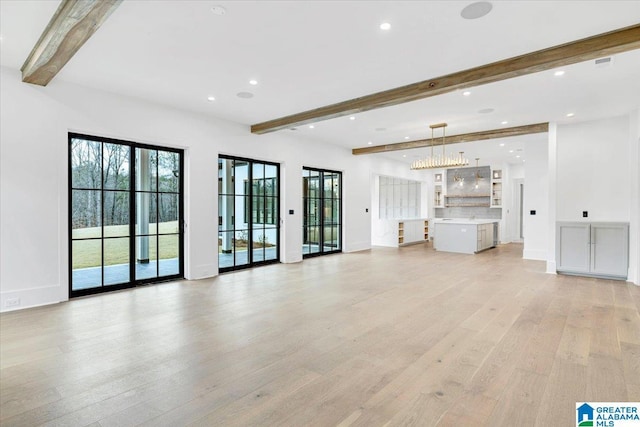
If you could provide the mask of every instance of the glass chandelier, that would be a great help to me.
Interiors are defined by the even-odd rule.
[[[459,152],[457,155],[452,153],[447,157],[445,150],[445,130],[448,123],[440,123],[438,124],[430,125],[431,131],[431,155],[424,159],[420,159],[412,162],[410,169],[414,170],[425,169],[446,168],[453,167],[466,166],[469,164],[469,160],[463,157],[464,152]],[[434,129],[442,127],[442,154],[438,155],[434,155]]]

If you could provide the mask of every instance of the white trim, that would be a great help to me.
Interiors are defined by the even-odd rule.
[[[61,302],[60,298],[61,288],[59,285],[50,285],[52,286],[39,287],[9,291],[0,292],[0,312],[6,312],[41,306],[45,305],[54,304]],[[15,298],[19,298],[20,304],[16,306],[8,307],[5,306],[6,300]]]

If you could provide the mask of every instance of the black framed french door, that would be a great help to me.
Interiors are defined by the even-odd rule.
[[[69,145],[69,266],[70,276],[69,290],[72,297],[126,288],[153,282],[184,278],[183,193],[183,151],[179,150],[81,134],[70,133],[68,137]]]
[[[218,160],[218,217],[218,250],[219,272],[225,272],[265,264],[279,262],[280,234],[280,185],[280,169],[278,164],[238,157],[220,156]]]
[[[304,167],[303,174],[303,257],[308,257],[342,252],[342,172]]]

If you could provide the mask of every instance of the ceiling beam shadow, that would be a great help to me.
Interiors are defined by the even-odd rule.
[[[462,143],[509,137],[548,132],[548,123],[534,124],[505,128],[455,135],[447,136],[444,140],[445,145],[458,143]],[[352,155],[359,155],[396,151],[434,146],[435,147],[443,145],[442,138],[433,138],[419,140],[366,147],[352,149]]]
[[[392,89],[387,90],[260,123],[251,126],[251,133],[262,134],[315,122],[395,105],[439,95],[458,90],[495,82],[615,54],[640,48],[640,24],[601,34],[492,63]]]
[[[46,86],[120,4],[123,0],[63,0],[21,68],[23,82]]]

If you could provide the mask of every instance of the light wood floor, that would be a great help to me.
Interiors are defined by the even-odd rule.
[[[640,288],[623,282],[544,274],[544,263],[521,260],[522,246],[509,244],[477,255],[440,254],[422,244],[398,249],[382,249],[310,259],[298,264],[274,265],[225,275],[209,280],[161,284],[1,315],[1,424],[8,426],[62,425],[121,426],[130,425],[169,426],[193,425],[376,426],[382,425],[457,426],[567,426],[575,424],[575,403],[586,401],[640,401]]]

